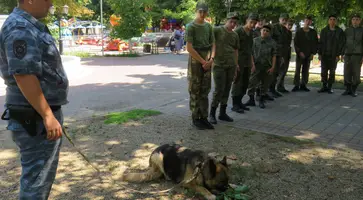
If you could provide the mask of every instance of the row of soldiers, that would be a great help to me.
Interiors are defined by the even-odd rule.
[[[289,18],[288,14],[280,14],[279,23],[272,25],[265,23],[261,16],[253,13],[249,14],[245,24],[237,27],[239,17],[237,13],[228,13],[227,20],[223,26],[213,27],[204,20],[208,14],[208,6],[202,2],[198,2],[196,8],[196,17],[194,21],[187,25],[185,37],[187,44],[187,49],[190,54],[188,65],[188,76],[190,100],[190,108],[192,112],[193,125],[199,129],[214,129],[213,124],[217,124],[216,111],[219,105],[219,120],[233,122],[232,118],[227,115],[226,111],[228,99],[231,92],[233,105],[232,111],[243,114],[251,106],[256,106],[255,99],[255,94],[260,108],[265,108],[265,100],[272,101],[276,98],[284,96],[280,93],[290,93],[285,87],[284,79],[287,73],[291,57],[292,29],[293,23]],[[342,94],[356,96],[356,90],[360,82],[360,67],[362,63],[363,47],[363,30],[360,26],[360,16],[356,14],[352,18],[352,26],[344,31],[336,25],[338,16],[333,15],[329,16],[328,24],[321,32],[319,41],[317,32],[311,28],[312,16],[306,16],[304,20],[304,26],[297,31],[293,41],[296,54],[296,66],[293,92],[300,91],[310,91],[307,87],[310,63],[317,52],[321,61],[321,74],[322,88],[317,92],[322,93],[333,93],[332,87],[335,80],[335,71],[339,60],[344,60],[345,64],[344,75],[346,91]],[[215,84],[215,88],[209,114],[208,95],[210,91],[212,74]],[[244,105],[241,100],[247,94],[249,98],[248,102]]]

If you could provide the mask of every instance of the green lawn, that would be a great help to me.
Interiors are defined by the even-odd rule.
[[[116,112],[106,115],[106,120],[103,122],[106,124],[120,124],[133,120],[139,120],[146,117],[151,116],[153,116],[161,114],[162,113],[158,111],[150,110],[149,110],[136,109],[125,112]]]

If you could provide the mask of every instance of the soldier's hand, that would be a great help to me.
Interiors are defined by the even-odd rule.
[[[273,74],[274,70],[274,67],[272,67],[267,71],[269,74]]]
[[[47,132],[47,139],[50,140],[56,140],[62,136],[62,128],[60,124],[53,114],[52,115],[46,116],[43,120],[44,125]]]
[[[211,60],[207,61],[202,67],[204,68],[204,70],[208,71],[210,69],[213,62],[213,60]]]
[[[304,53],[302,52],[300,52],[299,55],[303,60],[305,57]]]

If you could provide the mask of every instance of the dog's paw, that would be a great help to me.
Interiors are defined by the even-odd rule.
[[[216,200],[218,198],[214,195],[211,195],[205,198],[208,200]]]

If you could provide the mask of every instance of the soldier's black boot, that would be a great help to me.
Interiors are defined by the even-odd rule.
[[[350,95],[352,95],[352,86],[349,84],[346,85],[346,89],[342,94],[343,96]]]
[[[217,124],[216,115],[216,111],[217,107],[211,107],[209,118],[209,122],[212,124]]]
[[[351,96],[353,97],[357,97],[358,95],[356,91],[358,87],[358,85],[354,85],[353,87],[352,85]]]
[[[229,117],[226,113],[226,111],[227,105],[220,105],[220,107],[219,120],[230,122],[233,122],[233,119]]]
[[[333,94],[334,92],[332,88],[332,84],[328,84],[328,91],[326,91],[330,94]]]
[[[270,95],[266,93],[264,96],[264,100],[273,101],[274,101],[274,98],[270,96]]]
[[[203,118],[201,119],[202,123],[204,123],[206,129],[214,129],[214,126],[209,122],[207,118]]]
[[[259,101],[259,106],[262,110],[263,109],[265,108],[265,104],[264,100],[265,96],[261,96],[260,100]]]
[[[319,92],[317,93],[321,93],[328,92],[328,88],[326,83],[323,83],[323,85],[321,89],[317,91]]]
[[[256,106],[255,101],[254,95],[249,95],[249,99],[248,102],[244,105],[247,106]]]
[[[233,107],[232,106],[231,110],[238,113],[244,113],[244,109],[240,106],[244,104],[241,103],[242,98],[239,96],[234,96],[236,97],[232,97]]]
[[[194,126],[199,130],[205,130],[206,128],[206,127],[203,122],[199,119],[193,119],[192,124],[193,122],[193,126]]]
[[[274,98],[278,98],[284,96],[281,94],[277,91],[276,90],[273,86],[272,88],[271,86],[270,91]]]

